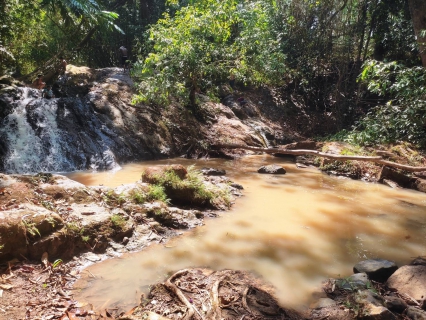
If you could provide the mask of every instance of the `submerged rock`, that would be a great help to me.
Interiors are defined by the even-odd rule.
[[[278,165],[266,165],[268,166],[263,166],[258,169],[258,173],[267,174],[285,174],[286,172],[286,170],[282,167]]]

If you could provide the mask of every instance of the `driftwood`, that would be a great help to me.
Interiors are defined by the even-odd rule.
[[[236,149],[242,149],[273,154],[300,155],[312,155],[329,159],[340,161],[344,161],[351,160],[372,162],[399,169],[411,172],[415,172],[426,171],[426,167],[417,167],[406,165],[396,163],[391,161],[385,160],[380,156],[360,156],[338,155],[326,153],[314,150],[309,150],[299,149],[291,150],[275,148],[267,148],[253,147],[236,144],[221,144],[212,146],[215,148]]]

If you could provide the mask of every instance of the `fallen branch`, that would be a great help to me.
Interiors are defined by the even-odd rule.
[[[329,159],[340,161],[345,161],[349,160],[362,161],[372,162],[399,169],[411,172],[415,172],[426,171],[426,167],[417,167],[406,165],[400,164],[393,162],[385,160],[380,156],[358,156],[340,155],[330,154],[314,150],[310,150],[300,149],[290,150],[274,148],[267,148],[253,147],[235,144],[220,144],[212,146],[215,148],[236,149],[242,149],[271,154],[303,155],[312,155]]]

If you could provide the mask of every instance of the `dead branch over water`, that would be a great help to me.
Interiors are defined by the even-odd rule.
[[[273,154],[300,155],[313,155],[319,157],[340,161],[344,161],[351,160],[372,162],[399,169],[411,172],[417,172],[426,171],[426,167],[418,167],[400,164],[390,161],[384,159],[380,156],[361,156],[339,155],[331,154],[313,150],[298,149],[292,150],[283,149],[275,148],[264,148],[247,146],[236,144],[220,144],[212,146],[215,148],[236,149],[242,149]]]

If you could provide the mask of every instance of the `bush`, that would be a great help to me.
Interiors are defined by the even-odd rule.
[[[385,143],[390,143],[402,141],[409,142],[426,147],[426,70],[421,67],[416,67],[408,68],[394,62],[385,63],[372,60],[366,63],[359,79],[366,83],[369,91],[384,98],[385,103],[378,105],[374,108],[363,118],[358,122],[353,131],[346,134],[345,140],[351,143],[364,145],[368,144]]]

